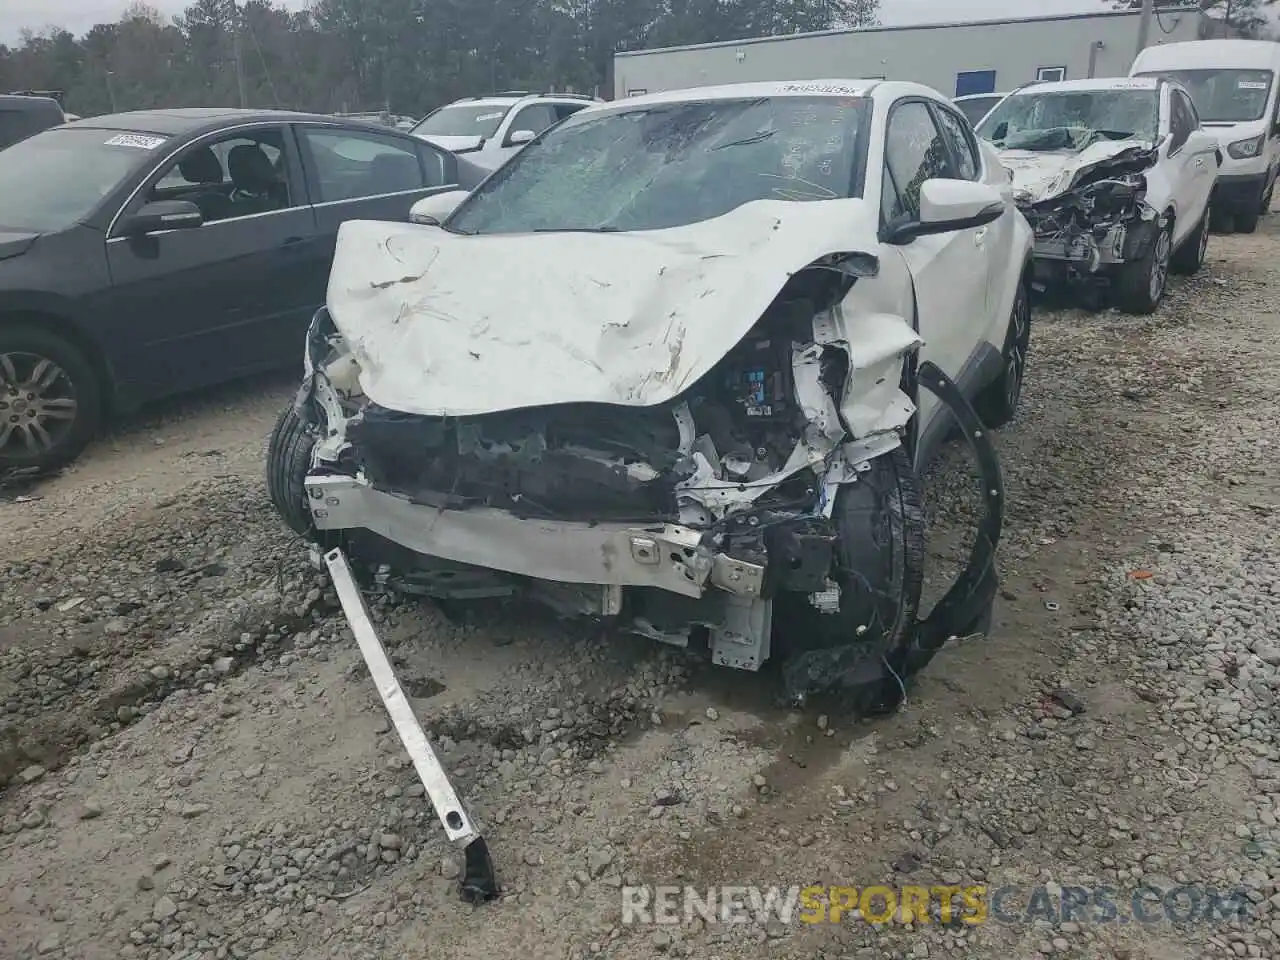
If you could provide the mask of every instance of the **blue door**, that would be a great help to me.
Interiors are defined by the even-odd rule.
[[[996,70],[984,70],[981,71],[958,72],[956,80],[956,96],[961,96],[996,92]]]

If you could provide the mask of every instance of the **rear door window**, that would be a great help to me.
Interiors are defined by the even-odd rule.
[[[401,138],[384,136],[370,132],[304,126],[301,131],[311,157],[318,202],[335,202],[416,190],[441,185],[445,175],[439,159],[429,170],[419,157],[419,145]]]

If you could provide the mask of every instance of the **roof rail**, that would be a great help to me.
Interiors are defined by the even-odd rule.
[[[533,92],[525,90],[508,90],[504,91],[499,91],[491,95],[493,96],[528,96],[535,95]]]

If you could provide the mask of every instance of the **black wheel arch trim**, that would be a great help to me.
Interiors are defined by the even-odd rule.
[[[872,712],[887,712],[896,708],[905,697],[907,680],[925,668],[949,640],[957,639],[971,632],[987,618],[999,587],[995,556],[1002,531],[1005,494],[1002,470],[988,431],[960,387],[931,362],[926,361],[917,366],[917,383],[934,394],[955,417],[976,459],[984,488],[984,515],[978,524],[975,539],[965,568],[927,618],[917,621],[908,642],[882,659],[878,676],[866,678],[865,682],[874,687]]]

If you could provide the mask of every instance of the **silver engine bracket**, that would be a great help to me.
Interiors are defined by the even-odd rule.
[[[718,665],[757,672],[770,655],[773,601],[744,596],[728,595],[724,599],[724,625],[712,628],[710,637],[713,662]]]
[[[450,841],[464,846],[465,867],[459,893],[464,900],[475,904],[498,896],[496,876],[486,843],[464,808],[399,683],[394,670],[374,627],[366,605],[342,549],[335,549],[325,554],[324,560],[346,618],[354,634],[361,653],[397,734],[409,756],[430,801]]]

